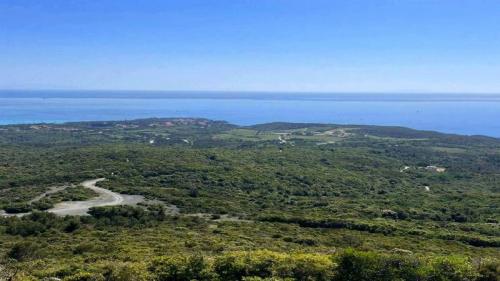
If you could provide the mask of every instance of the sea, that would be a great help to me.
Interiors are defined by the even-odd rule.
[[[51,123],[58,123],[80,121],[125,120],[154,117],[196,117],[227,121],[239,125],[248,125],[272,122],[325,123],[397,126],[465,135],[482,135],[500,138],[500,95],[488,94],[429,94],[339,93],[293,93],[247,92],[135,91],[48,91],[0,90],[0,124]]]

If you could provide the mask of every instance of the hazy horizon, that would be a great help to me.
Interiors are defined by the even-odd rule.
[[[0,92],[5,92],[9,91],[16,92],[140,92],[163,93],[228,93],[226,94],[235,93],[258,93],[281,94],[362,94],[371,94],[376,95],[380,94],[395,95],[416,95],[420,94],[427,95],[500,95],[500,90],[497,92],[471,92],[449,91],[450,92],[443,91],[439,92],[427,91],[325,91],[310,91],[302,90],[304,91],[268,90],[264,89],[260,90],[237,90],[239,89],[231,90],[203,89],[195,90],[197,89],[139,89],[101,88],[0,88]]]
[[[257,99],[278,97],[289,98],[299,97],[304,98],[331,98],[340,97],[348,99],[353,98],[368,98],[372,97],[377,98],[385,97],[400,98],[414,98],[419,100],[432,99],[436,100],[441,98],[448,99],[460,98],[464,100],[483,99],[493,98],[495,101],[500,97],[500,93],[460,92],[357,92],[311,91],[270,91],[262,90],[260,91],[230,90],[143,90],[135,89],[131,90],[125,89],[0,89],[0,98],[27,97],[56,97],[81,98],[90,97],[97,98],[101,97],[106,98],[110,97],[137,98],[200,98],[233,98],[237,99],[244,98],[253,98]]]

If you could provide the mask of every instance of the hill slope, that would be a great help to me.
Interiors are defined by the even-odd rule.
[[[425,259],[434,256],[454,254],[467,258],[500,256],[500,140],[490,137],[453,135],[393,127],[319,124],[274,123],[242,127],[219,121],[187,118],[144,119],[144,120],[0,126],[0,208],[12,213],[34,211],[30,216],[1,219],[1,254],[14,258],[23,271],[34,276],[72,276],[92,264],[86,271],[102,274],[106,262],[142,262],[160,256],[201,254],[207,257],[211,267],[221,253],[228,258],[236,252],[270,250],[274,252],[251,252],[258,257],[267,255],[278,260],[290,258],[298,263],[299,256],[281,256],[283,252],[310,253],[309,259],[321,264],[332,253],[344,253],[334,259],[337,264],[350,255],[361,257],[362,253],[343,252],[348,247],[383,254],[405,253],[416,259],[422,259],[422,267],[431,266]],[[88,217],[58,217],[41,212],[62,201],[84,200],[95,195],[77,186],[79,182],[97,178],[107,178],[100,185],[115,192],[144,196],[156,204],[133,207],[106,207],[94,209]],[[74,185],[76,186],[32,202],[52,186]],[[180,213],[167,212],[173,208]],[[386,259],[378,256],[374,260]]]

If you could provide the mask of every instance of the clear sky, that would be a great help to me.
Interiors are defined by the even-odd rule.
[[[500,0],[463,0],[227,0],[164,0],[160,1],[98,0],[0,0],[0,89],[105,89],[269,91],[382,92],[465,92],[500,93]]]

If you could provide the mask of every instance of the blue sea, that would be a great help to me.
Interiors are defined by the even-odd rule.
[[[218,120],[225,120],[235,124],[246,125],[279,121],[349,124],[390,125],[468,135],[482,135],[500,137],[500,95],[434,94],[378,94],[374,93],[358,94],[292,93],[206,92],[94,91],[6,91],[0,91],[0,124],[37,123],[101,120],[125,120],[152,117],[200,117]]]

